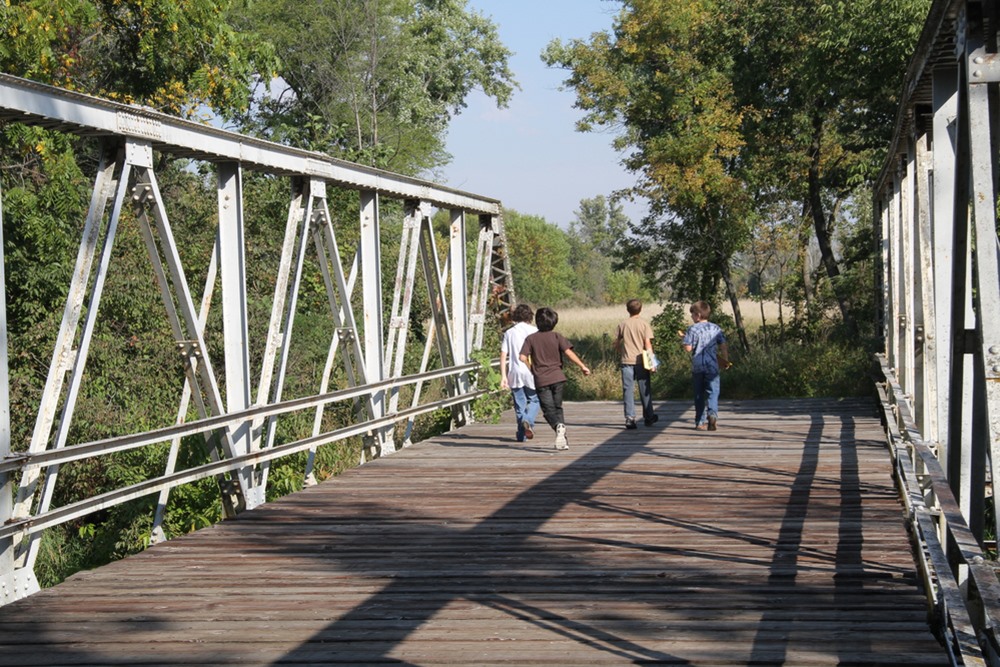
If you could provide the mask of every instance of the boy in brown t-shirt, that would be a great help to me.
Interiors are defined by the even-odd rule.
[[[590,370],[573,351],[571,342],[553,330],[558,321],[558,314],[550,308],[540,308],[535,315],[535,323],[539,331],[530,335],[526,338],[519,355],[520,360],[528,364],[531,368],[540,405],[546,421],[556,432],[555,449],[562,450],[568,449],[563,409],[563,390],[567,379],[563,371],[563,354],[580,368],[585,375],[590,375]]]
[[[653,331],[649,323],[640,316],[642,305],[640,299],[630,299],[625,306],[630,317],[618,325],[615,340],[615,350],[620,353],[620,367],[622,380],[625,427],[629,429],[636,429],[634,397],[634,385],[638,385],[642,407],[644,424],[649,427],[659,419],[653,410],[650,372],[643,363],[643,352],[647,350],[652,351]]]

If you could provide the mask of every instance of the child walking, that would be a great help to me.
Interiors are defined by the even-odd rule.
[[[625,423],[625,429],[636,429],[634,394],[634,385],[638,384],[639,392],[642,408],[644,424],[650,426],[659,420],[653,409],[650,383],[651,377],[650,372],[643,363],[643,352],[647,350],[652,351],[653,330],[649,323],[641,317],[642,303],[639,299],[630,299],[625,306],[630,317],[618,325],[614,346],[620,354],[620,368],[621,372]]]
[[[554,447],[558,450],[568,449],[568,445],[563,408],[563,391],[567,379],[563,371],[563,355],[578,366],[585,375],[590,375],[590,370],[580,359],[573,350],[572,344],[554,329],[558,321],[558,314],[550,308],[541,308],[536,312],[535,319],[538,331],[526,337],[519,355],[520,360],[528,364],[533,374],[535,387],[543,415],[556,434]]]
[[[709,321],[711,306],[704,301],[698,301],[691,305],[690,312],[693,323],[685,332],[678,332],[682,337],[682,343],[685,350],[692,354],[692,378],[694,394],[696,429],[714,431],[717,427],[720,386],[720,363],[722,368],[729,368],[731,364],[728,359],[728,348],[724,334],[719,326]]]
[[[511,390],[517,424],[516,441],[521,442],[532,439],[535,420],[540,407],[531,370],[518,356],[527,337],[539,330],[531,324],[534,314],[529,305],[519,304],[511,313],[511,319],[515,324],[504,333],[501,345],[500,360],[501,388]]]

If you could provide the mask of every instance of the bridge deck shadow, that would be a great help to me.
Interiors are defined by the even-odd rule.
[[[949,665],[947,654],[930,632],[875,405],[865,400],[724,401],[718,432],[695,431],[688,403],[659,402],[660,421],[652,427],[624,431],[619,403],[573,403],[566,405],[571,450],[557,453],[543,424],[529,443],[515,443],[510,413],[497,425],[473,425],[427,441],[211,528],[154,547],[137,556],[74,577],[25,600],[0,608],[0,665],[276,664],[537,665],[689,664],[693,665]]]

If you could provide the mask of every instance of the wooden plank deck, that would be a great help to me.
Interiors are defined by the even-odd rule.
[[[624,431],[619,403],[568,403],[569,452],[555,452],[545,425],[531,443],[515,444],[510,413],[500,425],[475,425],[435,438],[219,525],[161,545],[0,609],[0,665],[203,665],[342,664],[467,665],[947,665],[947,654],[930,633],[875,405],[859,400],[724,401],[718,432],[694,431],[688,403],[658,403],[659,424]]]

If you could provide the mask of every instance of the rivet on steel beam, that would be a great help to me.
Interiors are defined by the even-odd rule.
[[[981,78],[982,76],[982,71],[980,70],[977,70],[973,71],[973,77],[977,78]]]
[[[989,348],[989,352],[992,354],[996,354],[1000,353],[1000,346],[995,345],[991,345]]]
[[[973,62],[977,64],[983,64],[985,61],[983,57],[982,56],[979,56],[975,57]]]

